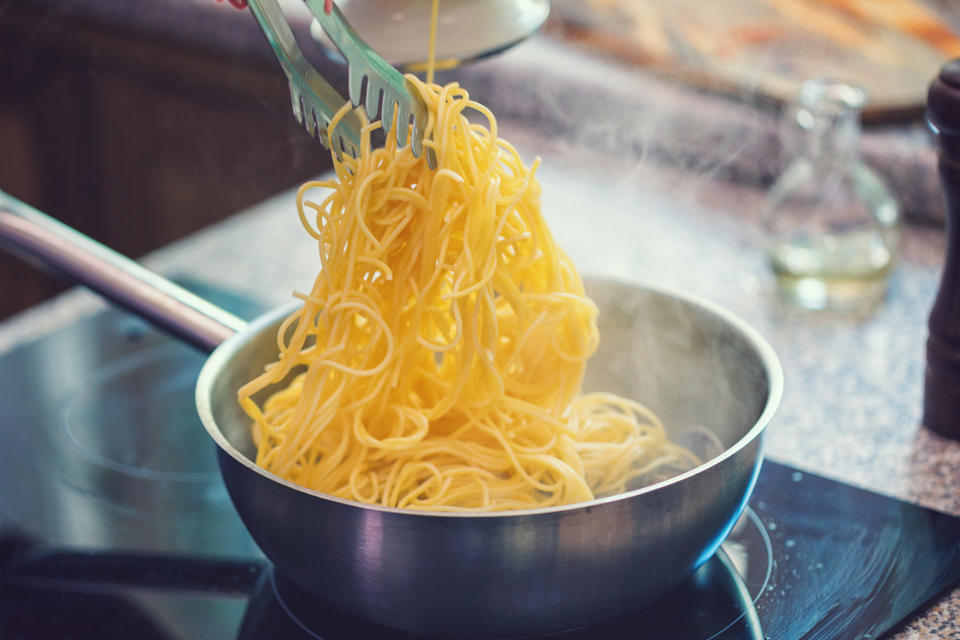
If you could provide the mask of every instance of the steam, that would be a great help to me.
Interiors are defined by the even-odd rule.
[[[763,365],[755,348],[744,335],[711,313],[696,306],[666,295],[602,281],[587,281],[587,292],[599,307],[600,346],[588,366],[584,387],[587,391],[604,390],[635,399],[646,405],[660,417],[671,439],[689,448],[705,462],[740,440],[756,423],[765,407],[769,385]]]
[[[773,106],[759,113],[755,104],[739,104],[723,96],[697,93],[639,70],[596,59],[555,42],[540,39],[485,63],[456,71],[454,75],[477,99],[491,107],[500,120],[508,119],[543,137],[544,144],[583,149],[623,160],[622,181],[632,181],[650,166],[670,167],[683,173],[686,197],[697,198],[700,184],[717,180],[769,184],[779,171],[781,164],[770,159],[779,157],[778,128]]]

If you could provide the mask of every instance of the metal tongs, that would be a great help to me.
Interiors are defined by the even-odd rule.
[[[427,120],[426,105],[407,79],[363,41],[351,26],[335,4],[321,0],[303,0],[311,12],[348,63],[350,101],[356,108],[339,121],[331,138],[329,127],[332,118],[347,101],[315,69],[302,53],[277,0],[248,0],[248,5],[264,32],[289,81],[294,115],[307,131],[341,159],[344,153],[358,158],[364,119],[359,108],[362,95],[367,115],[371,121],[380,118],[384,131],[389,134],[396,120],[396,138],[399,145],[405,145],[412,124],[411,149],[418,158],[423,151],[423,135]],[[431,152],[428,157],[432,167],[435,161]]]

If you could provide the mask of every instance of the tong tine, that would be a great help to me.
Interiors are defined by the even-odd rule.
[[[379,114],[384,131],[389,134],[393,126],[395,112],[398,125],[395,134],[399,146],[406,143],[411,117],[413,121],[412,152],[418,157],[422,154],[424,130],[427,122],[427,108],[422,98],[401,73],[382,58],[357,34],[334,3],[330,14],[324,10],[324,0],[304,0],[326,34],[348,62],[349,90],[351,102],[359,107],[366,86],[364,101],[367,113],[372,121]],[[428,152],[428,162],[431,167],[436,167],[436,156],[431,148]]]
[[[375,75],[367,76],[365,105],[367,114],[371,121],[376,120],[380,110],[380,104],[381,96],[386,94],[386,87],[379,81]],[[389,131],[389,126],[384,122],[383,124],[385,131]]]
[[[305,57],[299,47],[277,0],[248,0],[248,5],[265,34],[270,45],[288,79],[291,93],[291,102],[294,114],[298,122],[303,125],[310,135],[318,138],[323,146],[332,150],[340,161],[346,152],[354,157],[359,157],[361,133],[363,117],[359,109],[355,109],[342,118],[337,126],[331,142],[328,129],[331,119],[346,101],[314,68]]]

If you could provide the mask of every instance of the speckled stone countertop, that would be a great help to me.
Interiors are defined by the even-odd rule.
[[[768,338],[783,362],[786,384],[782,406],[768,432],[767,456],[797,467],[960,516],[960,443],[938,438],[920,425],[926,318],[935,293],[944,253],[943,232],[930,227],[906,226],[901,260],[893,276],[888,301],[870,314],[847,316],[799,312],[778,301],[758,245],[761,192],[715,179],[718,175],[697,176],[638,159],[628,161],[593,146],[590,151],[569,140],[545,136],[525,119],[501,118],[501,132],[528,158],[541,154],[544,212],[558,239],[583,272],[676,287],[699,294],[738,313]],[[150,256],[146,264],[168,275],[187,275],[255,296],[270,304],[288,301],[293,291],[308,289],[319,266],[315,248],[300,227],[291,193],[284,193]],[[84,291],[73,291],[0,324],[0,353],[98,310],[103,304]],[[892,636],[897,640],[960,639],[960,590],[955,590]]]

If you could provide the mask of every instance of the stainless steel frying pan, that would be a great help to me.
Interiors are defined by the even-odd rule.
[[[236,402],[236,389],[275,357],[276,329],[293,307],[274,310],[249,325],[61,224],[0,192],[0,244],[39,260],[211,354],[200,375],[196,392],[199,415],[215,443],[224,483],[243,522],[276,569],[323,602],[366,620],[419,633],[470,636],[505,636],[547,632],[587,625],[635,611],[676,585],[714,553],[743,510],[759,472],[762,435],[780,400],[783,374],[773,350],[753,329],[725,310],[686,294],[602,280],[588,280],[588,292],[600,308],[601,347],[588,368],[585,388],[607,390],[641,400],[659,414],[680,441],[709,430],[722,444],[722,451],[691,471],[640,490],[570,506],[504,513],[470,514],[423,513],[358,504],[304,489],[256,467],[248,420]]]

